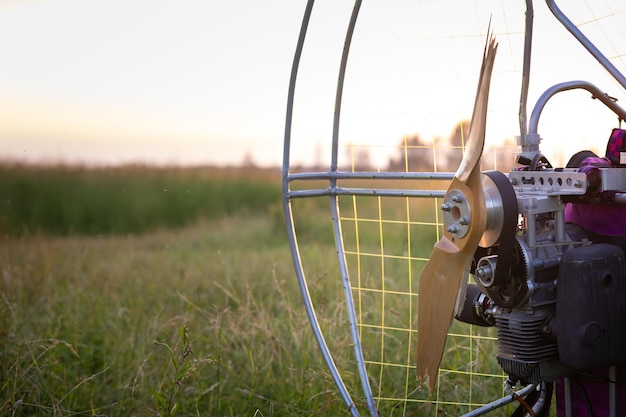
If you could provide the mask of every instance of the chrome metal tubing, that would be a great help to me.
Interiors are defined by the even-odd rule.
[[[317,180],[324,179],[328,180],[349,179],[399,179],[422,180],[452,180],[454,173],[450,172],[390,172],[362,171],[358,172],[338,171],[327,171],[323,172],[313,172],[293,173],[288,175],[287,181],[304,180]]]
[[[530,70],[532,46],[532,41],[534,14],[533,4],[532,0],[526,0],[525,25],[524,51],[523,60],[522,83],[520,98],[519,118],[520,128],[520,135],[522,144],[525,144],[525,137],[528,132],[527,127],[527,102],[530,77]]]
[[[345,253],[339,218],[339,208],[336,196],[331,195],[330,202],[337,254],[341,274],[349,321],[349,326],[354,346],[354,353],[364,395],[366,399],[368,409],[372,417],[377,417],[378,413],[368,377],[360,339],[349,275],[345,257]],[[361,5],[361,0],[355,0],[352,12],[346,33],[337,82],[334,113],[332,139],[331,172],[337,171],[338,159],[339,126],[344,82],[350,47]],[[336,188],[337,178],[330,178],[331,189]]]
[[[291,130],[293,111],[293,102],[295,94],[295,88],[299,64],[313,6],[315,0],[308,0],[305,10],[292,66],[288,95],[286,117],[282,175],[283,201],[283,208],[285,215],[285,220],[289,243],[295,270],[304,306],[317,343],[326,364],[338,390],[353,417],[358,417],[360,415],[341,377],[326,343],[317,318],[308,287],[298,247],[293,220],[289,190],[289,173]]]
[[[536,389],[537,385],[535,384],[531,384],[518,391],[514,394],[508,395],[507,396],[483,406],[461,416],[462,417],[475,417],[484,415],[497,409],[504,406],[516,401],[515,395],[522,397],[526,396],[531,392]]]
[[[569,90],[578,89],[583,89],[591,93],[593,99],[598,99],[617,115],[622,120],[626,120],[626,110],[617,104],[615,99],[610,96],[591,83],[584,81],[570,81],[557,84],[546,90],[539,98],[531,114],[529,125],[529,135],[537,135],[539,119],[542,111],[549,99],[557,93]]]
[[[443,198],[445,195],[445,190],[418,190],[382,189],[329,187],[322,189],[300,190],[289,191],[288,196],[290,198],[296,198],[311,197],[348,195],[353,196],[369,196],[392,197],[407,197],[430,198]]]
[[[546,0],[547,5],[553,14],[575,38],[579,41],[606,70],[626,89],[626,78],[595,46],[560,9],[556,4],[554,0]]]

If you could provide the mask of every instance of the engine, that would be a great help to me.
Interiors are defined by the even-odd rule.
[[[479,325],[496,327],[498,348],[497,360],[510,379],[525,384],[547,381],[579,371],[598,369],[626,361],[626,263],[623,247],[604,236],[596,235],[573,223],[564,223],[565,201],[571,197],[581,199],[589,193],[590,185],[587,176],[575,170],[564,169],[532,172],[522,171],[510,173],[508,177],[498,172],[485,173],[484,185],[488,211],[488,228],[475,255],[471,272],[476,284],[469,286],[465,306],[457,319]],[[600,178],[604,181],[601,189],[615,186],[615,181],[620,181],[618,169],[608,169]]]

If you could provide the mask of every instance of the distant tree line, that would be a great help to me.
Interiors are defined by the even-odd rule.
[[[420,135],[416,133],[403,137],[398,144],[396,153],[389,158],[386,170],[398,172],[455,172],[461,161],[469,132],[470,121],[464,120],[456,124],[448,138],[435,138],[433,142],[428,143],[422,139]],[[485,148],[481,162],[481,170],[488,170],[497,169],[504,172],[511,170],[515,163],[512,149],[515,144],[512,139],[507,139],[501,146]],[[351,167],[344,167],[359,171],[368,171],[374,168],[371,160],[370,149],[365,147],[349,147],[347,156]]]

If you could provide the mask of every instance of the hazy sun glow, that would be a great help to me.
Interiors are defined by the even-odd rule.
[[[240,163],[246,155],[264,166],[281,163],[287,89],[292,58],[306,1],[146,1],[15,0],[0,2],[0,49],[4,61],[0,68],[0,158],[102,163],[141,162],[164,163]],[[427,140],[448,135],[458,119],[470,117],[484,37],[490,20],[500,44],[493,83],[488,141],[498,142],[518,134],[517,120],[522,54],[524,1],[489,0],[471,3],[463,0],[413,1],[363,1],[346,76],[341,124],[341,141],[379,147],[374,156],[382,165],[388,156],[385,146],[395,145],[404,135],[418,133]],[[329,145],[339,58],[353,1],[317,1],[306,42],[297,89],[293,134],[293,159],[305,163]],[[549,85],[578,78],[590,81],[620,100],[624,92],[549,13],[544,2],[535,2],[535,39],[529,107]],[[617,119],[586,93],[572,92],[549,103],[540,123],[544,153],[562,154],[595,144],[601,149]],[[622,0],[613,0],[599,5],[608,9],[591,9],[586,2],[563,8],[599,42],[622,71],[626,39],[617,18],[626,14]]]

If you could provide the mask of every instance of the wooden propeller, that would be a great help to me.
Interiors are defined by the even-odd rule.
[[[426,378],[431,392],[433,392],[445,345],[447,333],[454,315],[459,313],[464,301],[468,276],[473,256],[486,227],[487,215],[480,168],[480,161],[485,141],[486,117],[491,76],[497,48],[496,40],[490,35],[486,42],[474,108],[471,121],[469,134],[462,161],[446,193],[442,207],[444,214],[444,235],[435,245],[429,260],[425,266],[419,281],[418,307],[417,377],[423,384]]]

